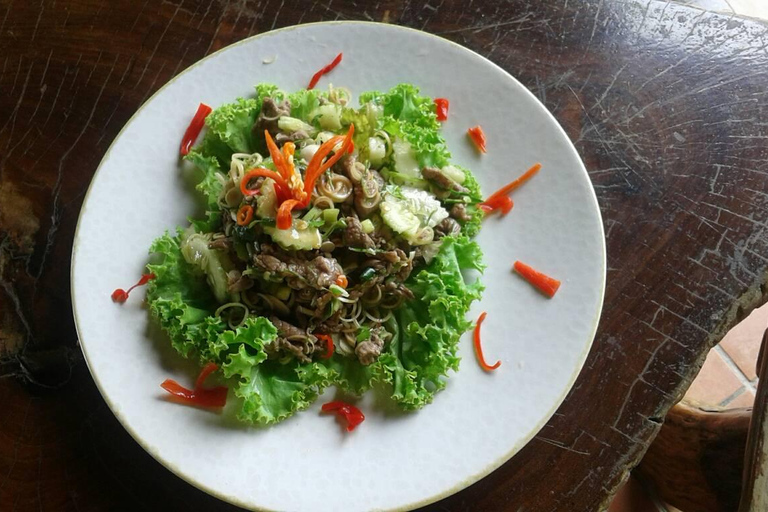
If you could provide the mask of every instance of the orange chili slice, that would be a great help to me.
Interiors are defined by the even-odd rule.
[[[480,331],[481,325],[485,318],[487,313],[483,312],[478,319],[473,334],[474,348],[478,362],[483,370],[489,372],[495,370],[501,365],[501,361],[497,361],[494,365],[488,365],[485,360],[483,353],[481,344]]]
[[[248,205],[243,205],[238,211],[236,216],[236,220],[238,225],[243,226],[249,224],[253,218],[254,211],[252,206]]]

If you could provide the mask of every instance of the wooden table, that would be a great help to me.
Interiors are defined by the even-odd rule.
[[[726,330],[768,296],[768,31],[763,24],[657,1],[435,1],[431,4],[334,0],[321,2],[172,0],[161,2],[81,0],[40,2],[1,0],[0,19],[0,295],[0,510],[229,510],[233,508],[182,482],[145,453],[118,424],[96,389],[81,356],[70,311],[69,274],[71,244],[82,199],[98,163],[125,122],[153,92],[197,59],[245,37],[287,25],[325,20],[359,19],[401,24],[442,35],[491,59],[526,84],[559,119],[586,163],[602,209],[608,246],[608,285],[603,316],[593,350],[576,385],[554,417],[530,444],[492,475],[427,510],[601,510],[652,441],[668,408],[681,397],[708,352]]]

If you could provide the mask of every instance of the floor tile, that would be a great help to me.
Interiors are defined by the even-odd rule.
[[[710,350],[706,360],[700,372],[693,382],[686,394],[686,399],[692,400],[702,404],[716,406],[742,387],[742,384],[732,369],[729,367],[716,350]]]
[[[608,509],[608,512],[659,512],[659,508],[655,504],[644,488],[634,477],[631,476],[622,488],[617,493]]]
[[[726,407],[730,409],[734,408],[749,407],[753,406],[755,397],[755,393],[750,389],[745,389],[743,392],[727,404]]]
[[[753,380],[756,376],[755,369],[757,358],[764,333],[768,326],[768,305],[765,305],[751,313],[748,317],[731,330],[719,344],[723,349],[749,380]],[[768,6],[768,0],[765,1]]]

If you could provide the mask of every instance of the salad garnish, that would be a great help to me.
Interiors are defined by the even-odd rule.
[[[514,204],[512,200],[507,195],[525,183],[535,175],[542,167],[540,163],[535,164],[519,177],[490,195],[487,199],[478,205],[481,210],[487,215],[497,211],[501,211],[502,215],[506,215],[513,208]]]
[[[525,183],[538,173],[542,166],[539,162],[532,166],[524,173],[519,177],[501,188],[489,196],[484,203],[487,203],[499,197],[507,195]]]
[[[186,130],[182,139],[180,150],[181,156],[185,156],[189,153],[190,149],[197,139],[204,125],[205,119],[212,110],[209,106],[203,103],[200,103],[195,115]]]
[[[500,196],[487,200],[477,206],[487,215],[494,213],[496,211],[500,211],[502,216],[504,216],[511,211],[514,206],[512,199],[507,196]]]
[[[131,291],[136,288],[144,285],[156,277],[153,273],[149,273],[147,274],[143,274],[138,282],[132,286],[127,290],[119,288],[114,291],[111,295],[113,302],[123,303],[127,301],[128,298]]]
[[[330,359],[333,355],[335,351],[335,345],[333,339],[330,335],[324,334],[314,334],[317,338],[325,343],[326,348],[324,353],[319,357],[322,359]]]
[[[237,211],[236,221],[239,226],[246,226],[252,221],[254,212],[252,205],[244,205]]]
[[[486,145],[486,138],[484,132],[480,126],[476,125],[477,126],[472,127],[467,130],[468,135],[475,146],[480,152],[485,153],[487,152]]]
[[[219,369],[217,364],[210,362],[204,366],[195,382],[194,388],[191,390],[182,386],[172,379],[166,379],[160,386],[172,395],[174,399],[189,405],[214,408],[220,408],[225,406],[227,397],[228,389],[224,386],[219,386],[211,388],[204,388],[203,384],[210,374]]]
[[[333,60],[330,64],[326,65],[313,75],[307,87],[307,90],[312,90],[316,85],[322,76],[330,72],[341,62],[343,54],[339,53]]]
[[[355,406],[341,401],[334,401],[324,404],[321,408],[321,412],[332,412],[344,418],[346,423],[346,430],[349,432],[353,431],[358,425],[364,421],[365,417],[363,413]]]
[[[484,357],[481,342],[481,338],[480,333],[481,325],[487,314],[486,312],[482,312],[476,323],[473,335],[473,343],[477,360],[482,369],[487,372],[495,370],[501,365],[501,360],[492,365],[488,365]]]
[[[436,109],[436,115],[438,121],[446,121],[448,118],[449,100],[445,98],[436,98],[434,101]]]
[[[554,296],[562,283],[558,280],[553,278],[541,272],[536,270],[528,265],[519,261],[515,261],[513,266],[514,270],[531,284],[544,294],[550,298]]]

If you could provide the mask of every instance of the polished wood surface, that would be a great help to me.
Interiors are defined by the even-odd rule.
[[[147,455],[118,424],[98,393],[79,352],[68,298],[70,253],[77,216],[92,174],[121,127],[153,92],[199,58],[247,36],[298,23],[343,19],[384,21],[430,31],[473,49],[515,75],[553,112],[575,144],[588,169],[601,206],[608,248],[608,280],[604,311],[593,349],[576,385],[554,417],[520,453],[488,477],[427,510],[483,510],[586,511],[603,509],[614,491],[646,451],[668,409],[681,397],[710,347],[738,320],[766,299],[768,274],[768,31],[763,24],[655,0],[452,1],[416,2],[329,0],[325,2],[168,0],[164,1],[45,0],[41,2],[0,0],[0,380],[0,510],[233,510],[183,482]]]

